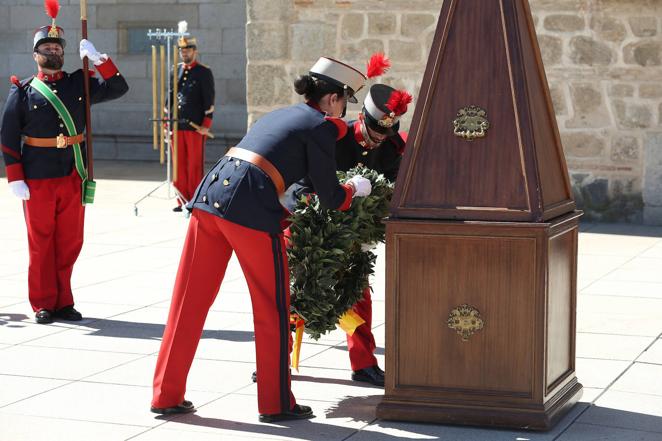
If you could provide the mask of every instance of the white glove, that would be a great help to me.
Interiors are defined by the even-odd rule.
[[[21,180],[13,181],[8,183],[12,192],[16,197],[22,200],[30,200],[30,194],[29,189],[25,181]]]
[[[366,243],[361,245],[361,251],[366,252],[372,251],[373,250],[377,248],[377,242],[372,242],[374,243]]]
[[[350,184],[354,187],[355,191],[353,196],[364,197],[370,195],[371,191],[371,181],[368,179],[358,175],[351,178],[348,182]]]
[[[80,56],[81,60],[87,57],[95,65],[99,65],[106,61],[108,57],[106,54],[100,54],[89,40],[82,39],[80,43]]]

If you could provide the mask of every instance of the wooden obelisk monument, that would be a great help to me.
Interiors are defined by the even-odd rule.
[[[509,427],[547,430],[581,397],[582,387],[575,376],[576,283],[578,219],[567,170],[528,0],[446,0],[443,4],[396,187],[387,224],[386,255],[386,394],[377,409],[377,416],[384,419]]]

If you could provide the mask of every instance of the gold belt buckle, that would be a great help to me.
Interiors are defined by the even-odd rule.
[[[63,134],[59,134],[56,138],[56,147],[59,148],[66,148],[67,146],[67,136],[66,138]]]

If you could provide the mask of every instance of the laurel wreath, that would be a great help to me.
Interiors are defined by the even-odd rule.
[[[357,174],[371,180],[372,190],[370,196],[354,198],[350,209],[346,211],[323,209],[317,196],[313,194],[298,201],[290,220],[290,245],[288,253],[291,280],[291,309],[305,320],[305,331],[315,340],[336,328],[339,318],[361,298],[363,290],[368,286],[369,275],[373,274],[376,255],[370,251],[363,251],[361,245],[385,242],[385,226],[382,221],[388,214],[394,185],[382,175],[361,165],[346,172],[338,172],[339,182],[345,182]]]

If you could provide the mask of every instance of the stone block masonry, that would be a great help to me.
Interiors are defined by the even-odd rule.
[[[662,162],[658,160],[662,147],[662,1],[637,0],[530,0],[536,28],[576,198],[589,220],[641,222],[662,225]],[[277,107],[297,102],[300,98],[292,92],[292,80],[297,74],[305,73],[317,55],[331,56],[362,67],[371,53],[381,50],[392,58],[394,66],[380,81],[407,89],[417,96],[443,0],[248,0],[247,63],[247,105],[250,124],[263,114]],[[276,33],[260,34],[253,29],[274,29]],[[403,128],[408,129],[413,111],[403,121]],[[350,114],[358,112],[360,106],[352,106]]]

